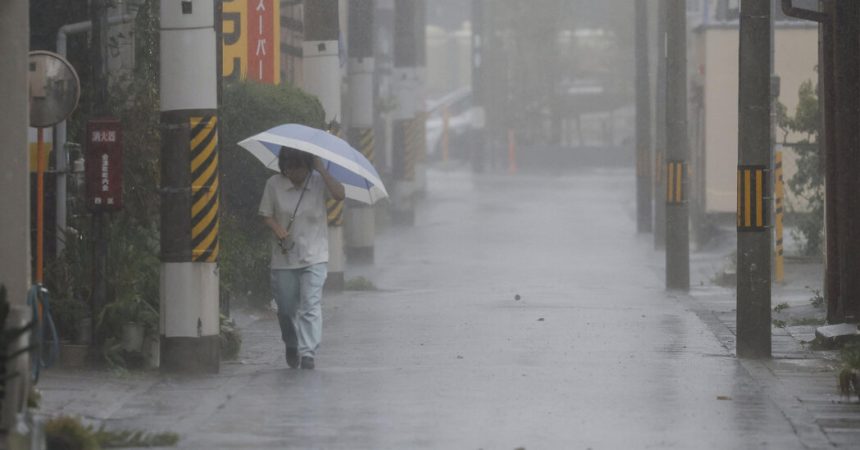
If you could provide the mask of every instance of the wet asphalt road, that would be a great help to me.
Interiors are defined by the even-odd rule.
[[[157,378],[118,401],[107,419],[111,425],[179,431],[181,448],[496,449],[745,448],[804,449],[782,412],[678,295],[667,294],[663,288],[662,254],[654,252],[650,235],[635,235],[633,173],[629,171],[590,171],[559,177],[485,175],[477,178],[464,171],[430,171],[428,195],[419,209],[415,228],[389,227],[378,237],[375,266],[348,268],[347,279],[363,274],[382,290],[328,296],[324,301],[324,336],[315,371],[286,370],[275,318],[263,316],[244,327],[243,364],[225,364],[219,376]]]

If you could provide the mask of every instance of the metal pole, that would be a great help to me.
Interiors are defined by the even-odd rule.
[[[160,6],[161,42],[160,93],[162,140],[161,163],[161,286],[161,367],[167,371],[218,372],[220,359],[219,342],[219,278],[218,273],[219,247],[219,157],[217,103],[217,40],[215,22],[217,4],[214,0],[195,2],[177,2],[173,0],[162,0]]]
[[[641,233],[652,232],[652,218],[651,139],[651,111],[649,59],[647,2],[639,0],[635,4],[636,60],[636,118],[637,122],[635,143],[636,159],[637,194],[637,230]]]
[[[46,169],[45,164],[46,156],[44,150],[44,128],[40,127],[37,130],[37,187],[36,226],[37,230],[36,243],[36,267],[35,284],[42,284],[44,280],[43,273],[44,267],[44,174]]]
[[[666,289],[689,290],[689,236],[688,173],[689,146],[687,135],[687,109],[686,4],[685,0],[667,0],[667,119],[666,200]]]
[[[348,134],[349,142],[375,165],[374,121],[375,113],[373,90],[375,64],[373,48],[374,6],[373,0],[352,0],[349,4],[349,59],[348,63],[349,97],[349,116],[350,124]],[[347,216],[345,228],[346,254],[349,262],[370,263],[374,261],[375,216],[373,207],[357,204],[350,204],[346,212]]]
[[[395,0],[394,72],[394,92],[397,106],[393,116],[393,160],[394,182],[392,199],[391,216],[393,222],[404,225],[415,225],[414,197],[416,176],[415,177],[416,150],[413,137],[417,131],[415,126],[418,107],[415,92],[419,84],[417,65],[417,43],[416,16],[417,0]]]
[[[0,2],[0,54],[4,55],[4,67],[0,74],[0,98],[4,99],[0,114],[0,152],[3,162],[0,168],[0,210],[0,254],[0,284],[7,286],[8,300],[12,306],[25,307],[28,288],[31,282],[30,215],[30,181],[28,141],[28,57],[29,27],[29,1]]]
[[[737,355],[746,358],[766,358],[771,356],[771,238],[769,222],[772,198],[769,191],[772,144],[771,127],[771,81],[772,11],[770,2],[758,0],[742,0],[740,19],[739,124],[737,240]]]
[[[654,215],[654,244],[656,249],[664,249],[666,244],[666,203],[663,199],[667,191],[666,180],[665,160],[667,139],[666,102],[667,98],[666,77],[666,19],[667,9],[666,0],[657,0],[658,4],[656,40],[655,44],[657,49],[656,70],[655,122],[656,134],[655,140],[654,177],[655,200]]]

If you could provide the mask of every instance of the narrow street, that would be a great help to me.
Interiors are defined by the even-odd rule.
[[[106,375],[51,371],[41,387],[47,412],[80,413],[113,427],[179,432],[181,448],[454,448],[471,449],[764,448],[783,449],[806,448],[782,410],[691,309],[685,297],[667,294],[663,288],[662,253],[655,253],[650,235],[635,235],[633,172],[624,169],[588,170],[560,177],[529,175],[473,175],[466,170],[430,170],[427,198],[421,203],[415,228],[387,227],[377,239],[375,266],[348,267],[347,278],[362,276],[374,282],[379,291],[349,292],[324,298],[324,336],[315,371],[287,370],[274,315],[241,313],[239,321],[245,341],[240,362],[222,364],[221,375],[176,377],[155,374],[105,380]],[[86,386],[98,383],[103,392],[94,395]]]

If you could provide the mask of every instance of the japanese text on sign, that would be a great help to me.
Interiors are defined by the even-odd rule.
[[[91,211],[98,212],[119,210],[122,206],[122,140],[120,122],[112,119],[91,120],[87,125],[86,166],[86,182],[87,202]]]

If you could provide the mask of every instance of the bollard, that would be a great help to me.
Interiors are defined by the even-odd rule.
[[[516,174],[518,170],[517,162],[516,157],[516,148],[515,133],[513,129],[508,129],[507,137],[508,139],[508,170],[509,174]]]

